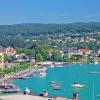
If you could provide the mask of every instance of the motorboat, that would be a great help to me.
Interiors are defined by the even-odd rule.
[[[42,68],[37,69],[37,71],[41,72],[45,72],[46,70],[46,68],[44,67]]]
[[[45,77],[46,75],[46,73],[44,72],[42,72],[38,75],[41,77]]]
[[[45,77],[46,75],[46,73],[45,72],[42,72],[38,73],[32,75],[34,76],[41,77]]]
[[[20,92],[20,89],[18,88],[14,88],[10,89],[0,89],[0,92],[3,93],[16,93]]]
[[[29,79],[31,77],[26,77],[22,76],[24,77],[20,77],[17,79]]]
[[[0,92],[5,93],[15,93],[20,92],[20,88],[16,86],[13,84],[9,84],[3,83],[5,84],[0,84]]]
[[[52,85],[52,89],[55,90],[60,90],[62,89],[58,86],[60,85]]]
[[[53,84],[57,84],[55,85],[59,84],[59,83],[55,81],[51,81],[50,84],[52,85]]]
[[[84,86],[84,85],[77,83],[76,83],[72,85],[72,87],[77,88],[83,88]]]
[[[14,88],[14,85],[13,84],[9,84],[3,83],[5,84],[0,84],[0,89],[9,89]]]

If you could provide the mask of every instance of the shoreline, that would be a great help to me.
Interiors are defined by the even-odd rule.
[[[23,70],[22,71],[14,72],[7,74],[3,77],[0,77],[0,82],[5,82],[10,79],[14,79],[14,75],[15,76],[17,77],[22,75],[26,76],[30,76],[27,74],[30,74],[34,72],[35,70],[35,64],[34,66]]]
[[[29,68],[25,69],[23,70],[25,71],[21,71],[15,74],[19,75],[22,74],[28,75],[26,74],[29,73],[32,71],[36,71],[37,68],[41,68],[40,69],[44,67],[48,67],[49,66],[46,66],[42,64],[43,65],[37,66],[39,65],[35,65]],[[62,62],[58,63],[58,62],[55,63],[59,65],[63,63]],[[7,93],[9,94],[5,95],[4,95],[6,99],[8,97],[6,96],[11,94]],[[65,100],[74,100],[72,99],[64,99]],[[33,97],[35,94],[32,94]],[[15,100],[16,99],[12,99],[10,100]],[[59,99],[59,100],[63,100],[63,99]],[[56,67],[55,65],[54,69]],[[18,95],[17,93],[16,96]],[[1,96],[3,96],[2,94]],[[6,100],[5,98],[4,100]],[[7,99],[9,100],[11,99]],[[64,64],[65,64],[65,63],[64,62]],[[51,67],[49,67],[49,68],[50,68]],[[13,74],[13,73],[12,72],[12,74]],[[22,94],[22,96],[23,96],[23,95]],[[59,98],[60,98],[60,97],[59,96]],[[27,98],[27,100],[28,100],[28,99]],[[37,98],[37,100],[38,100],[38,99]],[[39,98],[39,100],[40,100],[40,99]],[[42,100],[42,99],[41,98],[41,100]],[[48,99],[47,98],[47,100],[48,100]],[[56,98],[56,100],[57,100],[57,99]]]
[[[75,62],[71,63],[67,62],[56,62],[46,61],[44,62],[37,62],[37,64],[33,66],[26,69],[21,70],[23,71],[14,72],[7,74],[3,77],[0,77],[0,82],[5,82],[10,79],[15,79],[14,76],[15,75],[17,77],[23,75],[24,77],[29,76],[35,71],[36,71],[36,69],[50,66],[50,69],[53,65],[53,69],[54,68],[59,65],[63,65],[72,64],[96,64],[94,63],[89,63]],[[98,64],[100,64],[99,62]]]

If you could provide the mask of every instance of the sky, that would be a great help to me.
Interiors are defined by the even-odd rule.
[[[27,23],[65,23],[82,22],[100,22],[100,0],[0,0],[0,25],[12,24]]]

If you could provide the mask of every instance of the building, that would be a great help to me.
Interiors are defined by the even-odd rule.
[[[72,58],[70,57],[80,55],[82,56],[83,55],[79,52],[77,51],[79,50],[71,50],[69,51],[68,52],[68,58]]]
[[[7,47],[9,48],[4,48],[3,50],[4,54],[10,55],[11,56],[15,55],[16,51],[13,47]]]
[[[77,51],[82,55],[89,55],[91,52],[91,50],[87,48],[81,48]]]
[[[3,69],[4,67],[4,53],[2,52],[0,52],[0,68]]]
[[[16,54],[14,57],[14,59],[18,62],[26,62],[30,61],[29,57],[25,54],[23,53],[21,54]]]

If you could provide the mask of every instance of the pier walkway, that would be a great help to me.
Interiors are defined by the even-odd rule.
[[[69,99],[61,97],[51,98],[43,97],[39,96],[27,95],[19,94],[15,94],[13,95],[8,95],[0,96],[0,100],[72,100],[74,99]]]

